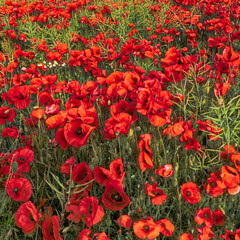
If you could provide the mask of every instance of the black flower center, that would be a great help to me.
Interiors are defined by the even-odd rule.
[[[25,162],[26,160],[27,159],[23,157],[19,157],[18,160]]]
[[[149,231],[149,227],[150,226],[146,225],[142,228],[144,228],[144,230],[148,232]]]
[[[156,191],[151,192],[156,196],[162,195],[159,193],[161,192]]]
[[[119,193],[115,193],[117,194],[113,194],[112,193],[111,198],[117,202],[121,202],[122,200],[122,198]]]
[[[186,194],[187,197],[191,196],[191,192],[189,191],[187,191]]]
[[[12,191],[12,193],[17,194],[18,194],[19,190],[18,188],[14,188]]]
[[[216,187],[216,183],[214,182],[212,182],[208,185],[210,185],[210,187]]]
[[[82,128],[79,128],[74,132],[78,135],[82,135]]]

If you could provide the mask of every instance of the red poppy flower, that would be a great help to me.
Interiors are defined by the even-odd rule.
[[[69,146],[69,145],[65,138],[64,132],[64,128],[59,128],[56,133],[56,139],[57,141],[60,145],[61,149],[66,150]]]
[[[125,228],[129,230],[130,230],[132,222],[131,218],[127,215],[121,215],[117,220],[117,222],[120,226]]]
[[[159,236],[160,232],[160,226],[154,222],[152,218],[148,216],[146,220],[141,220],[134,222],[133,226],[133,230],[136,235],[141,239],[153,239]]]
[[[145,183],[146,187],[146,189],[145,193],[149,195],[150,197],[151,195],[151,202],[156,205],[160,205],[165,202],[166,198],[167,200],[167,195],[165,194],[163,190],[161,190],[158,188],[156,183],[152,183],[154,184],[152,185]]]
[[[29,172],[30,168],[30,161],[31,163],[34,159],[34,152],[28,147],[24,147],[26,148],[19,148],[13,151],[13,153],[9,156],[8,161],[11,165],[15,160],[18,164],[18,171],[21,172]]]
[[[77,240],[92,240],[90,239],[92,238],[88,237],[91,233],[91,230],[89,229],[83,229],[80,233],[77,238]]]
[[[54,129],[64,126],[64,125],[66,121],[66,113],[65,111],[61,111],[56,115],[54,115],[48,118],[45,123],[47,124],[48,128],[46,130]]]
[[[124,208],[130,203],[130,199],[128,197],[123,191],[123,186],[121,182],[119,181],[115,181],[111,180],[113,181],[107,182],[106,186],[105,191],[102,197],[102,201],[104,205],[107,209],[116,211]]]
[[[22,228],[22,230],[25,234],[29,234],[33,232],[35,229],[41,217],[41,214],[37,212],[37,210],[33,203],[30,201],[28,201],[20,206],[17,211],[15,215],[15,221],[16,225],[20,228]]]
[[[114,116],[122,112],[124,112],[132,116],[132,123],[136,121],[138,119],[136,113],[136,108],[130,103],[121,99],[120,98],[119,102],[114,105],[113,104],[110,108],[111,115]]]
[[[101,232],[103,233],[96,233],[94,234],[92,239],[103,240],[110,240],[107,236],[105,232]]]
[[[111,172],[107,169],[97,166],[94,169],[94,173],[95,181],[101,185],[101,186],[105,186],[107,183],[107,182],[112,180],[112,176]]]
[[[187,233],[185,233],[181,235],[179,240],[194,240],[191,234]]]
[[[132,122],[132,116],[128,114],[123,112],[113,116],[106,121],[105,126],[103,133],[105,136],[105,140],[110,140],[115,138],[122,134],[124,135],[128,133],[130,126]]]
[[[167,164],[164,166],[160,166],[160,168],[155,170],[155,174],[159,175],[163,177],[168,177],[172,175],[173,175],[172,165],[171,164]]]
[[[42,226],[43,240],[63,240],[60,235],[59,230],[60,230],[59,223],[59,217],[57,216],[53,216],[43,221]]]
[[[196,215],[194,219],[197,224],[202,225],[200,224],[205,223],[206,226],[211,228],[213,225],[213,221],[212,214],[210,208],[206,207],[207,208],[197,210]]]
[[[209,194],[213,197],[218,197],[216,196],[222,195],[227,187],[226,186],[222,180],[220,174],[222,174],[218,171],[214,171],[216,172],[210,174],[210,178],[207,179],[207,185],[203,184],[203,185],[207,192]]]
[[[46,110],[44,110],[40,108],[36,109],[34,109],[31,113],[31,117],[34,118],[39,119],[43,119],[45,111]]]
[[[198,237],[199,240],[211,239],[211,238],[215,239],[215,236],[213,232],[210,227],[204,226],[200,228],[196,228],[200,233]]]
[[[226,233],[224,235],[220,235],[220,238],[224,238],[225,240],[229,240],[233,239],[236,240],[237,239],[236,235],[237,234],[233,232],[226,229],[224,229]]]
[[[171,220],[166,219],[162,219],[156,222],[156,224],[160,227],[160,231],[163,235],[168,236],[172,236],[174,229],[174,225],[169,221]]]
[[[104,211],[102,206],[98,205],[99,202],[98,201],[95,197],[86,197],[82,199],[79,205],[79,213],[81,217],[84,221],[88,227],[92,227],[91,226],[96,224],[101,221],[104,215]]]
[[[3,129],[1,134],[3,138],[4,137],[9,137],[15,139],[19,137],[20,136],[19,129],[14,126],[8,128],[7,127]]]
[[[154,168],[152,160],[152,156],[153,156],[152,152],[149,147],[150,141],[152,140],[152,136],[149,134],[144,134],[140,136],[141,139],[138,144],[138,148],[140,153],[139,154],[139,165],[141,169],[142,173],[143,172],[148,168]]]
[[[181,188],[181,193],[185,200],[189,203],[194,204],[198,203],[201,199],[201,197],[200,192],[198,186],[194,183],[190,182],[186,182],[188,183],[183,184]]]
[[[15,200],[17,201],[21,201],[25,202],[29,200],[32,194],[32,188],[31,184],[29,180],[25,178],[10,178],[6,184],[7,193]]]
[[[15,113],[14,109],[10,109],[9,107],[5,106],[1,107],[0,108],[0,125],[4,125],[6,121],[11,122],[13,121],[15,117]]]
[[[9,88],[8,94],[9,98],[14,104],[16,108],[21,109],[25,109],[30,103],[30,87],[27,85],[22,85],[20,86],[13,86],[10,90]]]
[[[123,181],[125,174],[124,170],[123,169],[123,165],[122,160],[123,159],[119,158],[114,160],[110,163],[109,170],[110,168],[111,178],[114,180],[119,180],[120,182],[124,182]]]
[[[233,168],[228,166],[222,166],[221,171],[221,175],[220,175],[224,184],[229,188],[227,189],[229,194],[234,195],[240,192],[240,186],[238,185],[239,181],[239,175],[237,171]]]
[[[66,207],[66,212],[70,212],[70,213],[67,218],[70,221],[74,221],[75,223],[79,223],[82,218],[82,217],[79,213],[79,206],[77,205],[71,204]]]
[[[94,127],[88,125],[83,123],[84,122],[80,119],[76,119],[67,123],[64,127],[64,134],[65,138],[69,145],[75,146],[76,147],[80,147],[85,145],[87,141],[89,136],[94,129]]]
[[[54,101],[51,95],[49,94],[51,93],[45,92],[39,92],[38,97],[39,101],[39,105],[43,105],[48,106],[54,103]]]
[[[83,185],[83,187],[87,189],[86,190],[90,191],[91,190],[93,177],[92,173],[90,169],[86,163],[87,162],[85,162],[75,165],[72,171],[72,175],[71,173],[72,179],[73,181],[81,185],[82,183]]]
[[[213,221],[216,226],[221,226],[223,225],[226,218],[226,217],[221,210],[215,210],[213,213]]]
[[[61,173],[64,173],[68,176],[70,174],[70,170],[73,165],[74,165],[76,161],[74,157],[73,156],[71,157],[65,161],[65,162],[61,167],[60,169]]]
[[[229,63],[232,66],[239,66],[240,62],[240,59],[239,54],[234,52],[231,46],[226,46],[224,50],[223,49],[223,54],[222,54],[225,61]]]

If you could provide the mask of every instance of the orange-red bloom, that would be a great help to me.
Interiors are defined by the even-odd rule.
[[[139,162],[139,166],[140,166],[142,172],[143,172],[148,168],[154,168],[152,160],[152,156],[153,156],[151,149],[149,147],[150,141],[152,140],[152,136],[149,134],[144,134],[140,136],[141,139],[138,144],[139,154],[139,159],[138,157]]]
[[[133,230],[136,235],[141,239],[153,239],[159,236],[160,232],[160,228],[159,224],[156,224],[151,217],[149,217],[145,220],[141,220],[134,222],[133,226]]]
[[[181,188],[181,193],[185,200],[189,203],[194,204],[198,203],[201,199],[201,197],[200,192],[198,186],[194,183],[190,182],[186,182],[188,183],[183,184]]]
[[[132,222],[131,218],[127,215],[121,215],[117,220],[117,222],[120,226],[125,228],[129,230],[130,230]]]
[[[159,169],[157,169],[155,170],[155,174],[159,175],[163,177],[168,177],[172,175],[173,175],[172,165],[171,164],[167,164],[164,166],[160,166]]]
[[[171,220],[166,219],[162,219],[156,222],[156,224],[160,227],[160,231],[163,235],[168,236],[172,236],[174,229],[174,225],[169,221]]]

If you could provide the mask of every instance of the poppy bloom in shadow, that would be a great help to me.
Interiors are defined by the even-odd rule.
[[[123,184],[119,181],[111,181],[107,183],[105,191],[102,197],[102,201],[105,207],[110,210],[114,210],[116,211],[124,208],[130,203],[130,199],[128,197],[123,191]]]

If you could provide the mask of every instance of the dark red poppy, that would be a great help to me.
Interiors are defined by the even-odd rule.
[[[43,221],[42,226],[43,240],[63,240],[60,235],[59,230],[60,230],[59,223],[59,217],[57,216],[53,216],[49,218],[48,218]]]
[[[1,136],[4,137],[9,137],[15,139],[19,137],[20,136],[19,129],[12,125],[12,127],[7,127],[2,130]]]
[[[20,172],[29,172],[30,168],[30,161],[31,163],[34,159],[34,153],[29,147],[26,147],[22,148],[17,148],[17,149],[13,151],[13,153],[9,156],[8,161],[11,164],[13,164],[14,161],[16,161],[18,165],[18,169],[16,169]]]
[[[89,191],[91,190],[93,177],[92,173],[90,169],[86,163],[87,162],[85,162],[75,165],[72,171],[72,175],[71,173],[72,179],[73,181],[80,185],[82,185],[82,188],[87,188],[85,189]]]
[[[130,199],[128,197],[123,191],[123,184],[119,181],[108,181],[106,185],[105,191],[102,197],[102,201],[104,205],[107,209],[117,211],[124,208],[130,203]]]
[[[201,199],[201,197],[200,192],[198,186],[194,183],[190,182],[186,182],[188,183],[183,184],[181,188],[181,193],[185,200],[189,203],[194,204],[198,203]]]
[[[215,210],[212,215],[213,217],[213,221],[216,226],[222,226],[224,224],[226,217],[221,210]]]
[[[84,146],[87,142],[88,138],[91,133],[95,128],[86,124],[85,125],[81,119],[77,119],[69,122],[64,126],[64,134],[65,138],[69,145],[75,146],[76,147],[80,147]]]
[[[18,209],[15,215],[15,221],[16,225],[20,228],[22,228],[22,230],[25,234],[29,234],[33,232],[35,229],[38,223],[41,218],[42,217],[40,213],[38,213],[36,208],[32,202],[30,201],[27,202],[22,204]]]
[[[220,238],[224,238],[226,240],[233,240],[231,239],[235,240],[239,239],[237,235],[236,237],[237,234],[234,232],[230,231],[226,229],[223,230],[225,230],[225,234],[224,235],[220,235]]]
[[[0,108],[0,125],[4,125],[6,121],[11,122],[13,121],[15,117],[15,113],[14,109],[10,109],[9,107],[5,106],[1,107]]]
[[[67,218],[70,221],[74,221],[75,223],[79,223],[82,218],[82,217],[79,212],[79,206],[77,205],[71,204],[66,207],[66,212],[70,212],[70,213]]]
[[[69,145],[65,138],[64,132],[64,128],[59,128],[56,133],[56,139],[57,141],[60,145],[61,149],[66,150],[69,146]]]
[[[111,177],[113,180],[117,180],[121,182],[123,181],[125,174],[124,170],[123,169],[123,165],[122,160],[123,159],[119,158],[114,160],[110,163],[109,170],[110,168]]]
[[[88,227],[92,227],[91,226],[96,224],[101,221],[104,215],[104,211],[102,206],[98,205],[99,202],[98,201],[95,197],[85,197],[80,201],[79,208],[79,213],[81,217]]]
[[[73,165],[74,165],[76,161],[74,157],[73,156],[71,157],[65,161],[65,162],[61,167],[60,169],[61,173],[65,173],[68,177],[69,176],[71,167],[73,167]]]
[[[9,99],[13,102],[16,108],[21,109],[25,109],[30,103],[30,87],[27,85],[22,85],[20,86],[13,86],[10,90],[9,88],[8,95]]]
[[[101,186],[105,186],[107,183],[107,182],[112,180],[112,175],[110,171],[110,170],[97,166],[94,169],[94,173],[95,181],[101,185]]]
[[[25,202],[29,200],[32,194],[32,188],[31,184],[29,180],[25,178],[10,178],[6,184],[7,193],[15,200],[17,201],[21,201]]]

